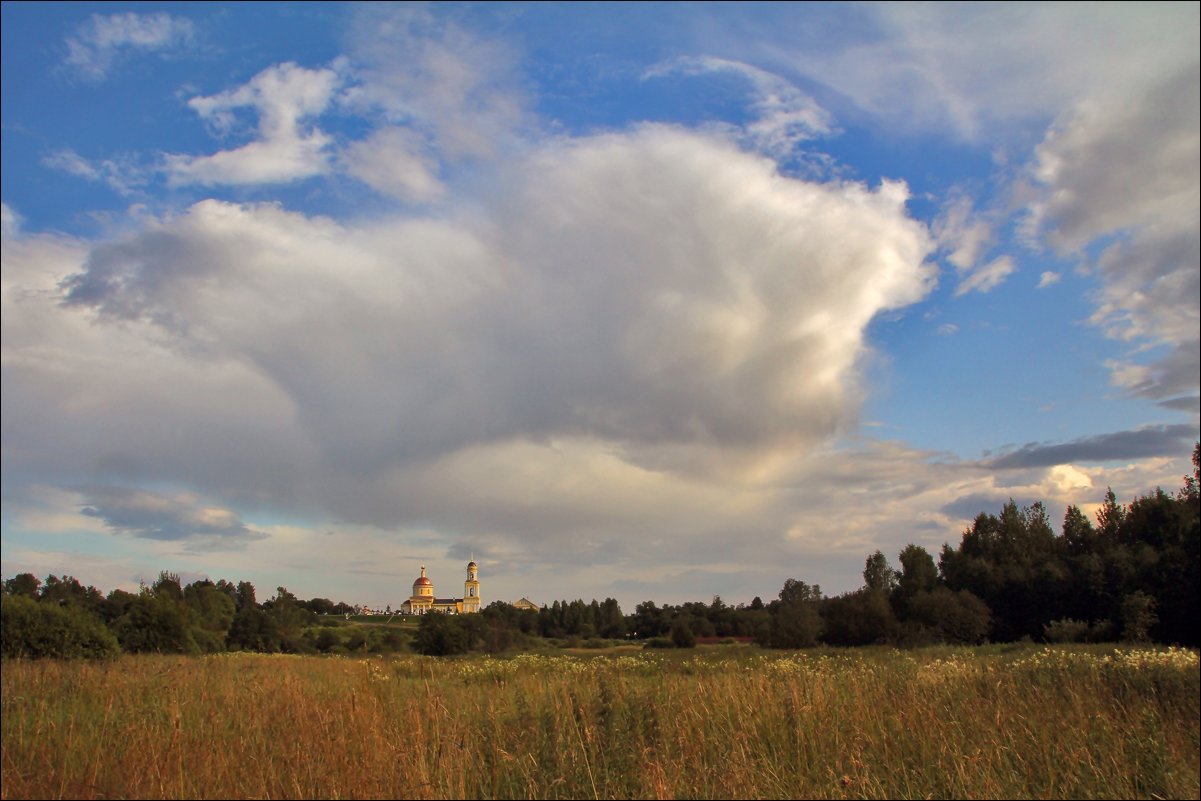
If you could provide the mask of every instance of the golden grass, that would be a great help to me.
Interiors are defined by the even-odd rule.
[[[752,648],[717,648],[700,652],[440,660],[414,656],[362,659],[235,654],[206,657],[125,657],[113,663],[7,662],[3,664],[1,798],[1004,798],[1199,797],[1199,695],[1198,653],[1178,650],[1022,649],[765,653]]]

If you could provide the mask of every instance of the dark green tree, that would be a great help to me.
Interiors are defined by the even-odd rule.
[[[38,591],[41,584],[40,580],[30,573],[21,573],[5,581],[3,585],[5,594],[13,596],[22,596],[34,599],[38,598]]]
[[[5,658],[37,659],[42,658],[108,658],[117,656],[120,652],[117,640],[98,617],[84,609],[76,606],[36,602],[25,593],[0,597],[0,654]]]
[[[170,597],[169,593],[158,595],[148,591],[142,593],[131,602],[126,612],[114,622],[113,629],[123,650],[132,653],[144,652],[163,653],[197,653],[199,649],[191,633],[185,606]]]
[[[885,556],[879,549],[866,559],[865,566],[863,573],[864,585],[867,590],[888,595],[895,589],[897,582],[897,572],[891,568]]]
[[[670,637],[673,644],[678,648],[694,648],[696,645],[696,637],[687,619],[681,616],[673,622],[670,633]]]
[[[279,652],[281,647],[281,635],[275,618],[253,604],[239,610],[234,617],[226,641],[227,647],[232,649],[272,653]]]

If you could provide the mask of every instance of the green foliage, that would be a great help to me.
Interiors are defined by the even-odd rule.
[[[342,650],[342,638],[336,632],[329,628],[322,628],[316,638],[315,644],[318,650],[323,653],[329,652],[336,647]]]
[[[7,658],[82,658],[91,659],[116,657],[120,652],[117,641],[99,618],[83,609],[55,603],[38,603],[23,593],[18,595],[7,595],[0,599],[0,654]]]
[[[34,599],[38,598],[38,591],[41,584],[41,581],[30,573],[24,573],[16,575],[12,578],[5,581],[3,585],[5,595],[22,596]]]
[[[1044,629],[1044,636],[1047,642],[1054,643],[1083,643],[1102,642],[1112,638],[1112,626],[1108,620],[1098,621],[1091,623],[1087,621],[1066,618],[1062,618],[1049,622]]]
[[[967,589],[954,592],[945,587],[940,586],[929,592],[919,593],[911,600],[909,620],[925,626],[931,633],[935,641],[950,644],[974,645],[984,642],[990,630],[992,616],[988,606]]]
[[[1144,643],[1150,641],[1150,632],[1159,620],[1155,612],[1156,602],[1154,598],[1141,591],[1136,591],[1125,596],[1122,600],[1119,613],[1122,640],[1128,642]]]
[[[824,624],[818,609],[820,595],[806,589],[803,591],[791,594],[791,598],[813,598],[809,600],[796,600],[779,604],[772,618],[765,644],[773,648],[808,648],[817,644],[824,628]],[[796,582],[803,587],[804,582]]]
[[[891,593],[896,587],[898,577],[896,571],[889,566],[887,559],[881,551],[877,550],[866,559],[863,575],[865,588],[871,591],[887,594]]]
[[[126,612],[114,622],[112,627],[123,650],[130,653],[152,652],[157,653],[197,653],[201,650],[191,632],[185,606],[173,599],[173,594],[169,589],[165,592],[143,593],[131,602]]]
[[[933,558],[926,549],[911,543],[898,554],[902,569],[898,582],[897,593],[902,602],[921,592],[928,592],[934,589],[938,580],[938,571]]]
[[[670,634],[670,638],[673,644],[678,648],[694,648],[696,645],[696,637],[687,621],[679,617],[673,625]]]
[[[673,640],[667,637],[654,637],[645,641],[643,647],[650,649],[673,649],[677,647]]]
[[[824,626],[823,641],[829,645],[850,646],[880,644],[892,641],[897,624],[887,597],[883,591],[864,588],[856,592],[823,601],[820,610]]]
[[[438,613],[427,613],[422,616],[413,644],[414,650],[418,653],[431,656],[441,656],[465,653],[469,650],[471,645],[468,633],[460,623],[461,618]]]
[[[209,632],[218,633],[223,637],[230,627],[236,612],[236,606],[233,598],[210,581],[197,581],[187,586],[183,593],[183,599],[189,611],[192,625]]]
[[[280,651],[281,639],[279,628],[274,618],[255,606],[248,606],[241,609],[236,613],[226,638],[227,646],[232,649],[274,653]]]

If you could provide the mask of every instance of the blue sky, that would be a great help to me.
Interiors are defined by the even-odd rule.
[[[837,593],[857,588],[867,554],[955,542],[974,514],[1041,499],[1057,521],[1069,503],[1091,512],[1110,486],[1121,499],[1182,482],[1199,429],[1198,7],[1194,4],[235,4],[3,4],[3,444],[2,573],[72,574],[105,590],[153,579],[158,571],[253,581],[264,597],[281,584],[300,596],[398,606],[423,562],[441,594],[453,594],[474,554],[487,600],[616,597],[629,612],[637,602],[769,598],[792,576]]]

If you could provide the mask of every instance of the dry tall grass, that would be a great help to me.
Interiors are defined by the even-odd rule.
[[[730,648],[689,655],[659,653],[589,658],[534,656],[448,660],[404,656],[393,660],[245,655],[205,657],[125,657],[114,663],[6,662],[2,675],[2,798],[496,798],[1199,797],[1200,676],[1196,652],[1045,649],[915,652],[870,651],[774,654]]]

